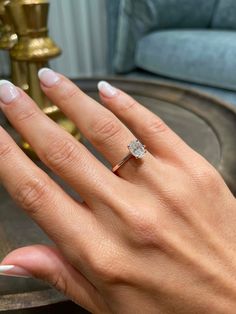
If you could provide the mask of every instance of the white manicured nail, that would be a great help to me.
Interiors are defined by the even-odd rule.
[[[33,276],[28,272],[28,271],[21,267],[14,265],[0,265],[0,275],[5,276],[18,277],[29,278]]]
[[[15,86],[10,81],[4,80],[0,80],[0,100],[5,104],[11,103],[14,100],[19,96],[19,92]]]
[[[97,86],[99,91],[105,96],[111,98],[117,95],[117,89],[108,83],[109,82],[104,81],[100,81]]]
[[[48,68],[43,68],[39,70],[38,75],[38,76],[40,80],[45,86],[50,87],[51,87],[57,83],[60,79],[60,78],[57,73],[56,73],[52,70]]]

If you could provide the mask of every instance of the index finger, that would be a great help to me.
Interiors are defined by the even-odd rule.
[[[44,230],[56,243],[61,242],[61,234],[63,234],[64,243],[71,239],[72,234],[76,235],[77,241],[83,242],[88,239],[88,235],[92,225],[92,214],[83,205],[76,202],[68,195],[44,172],[37,166],[26,156],[2,127],[0,127],[0,180],[11,196]],[[80,224],[75,224],[76,220]]]

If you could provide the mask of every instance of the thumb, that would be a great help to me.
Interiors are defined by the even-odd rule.
[[[99,310],[104,310],[104,302],[93,285],[76,269],[66,260],[56,248],[43,245],[35,245],[17,249],[8,254],[3,260],[0,265],[0,275],[19,277],[31,277],[44,280],[69,298],[91,312],[96,312]]]

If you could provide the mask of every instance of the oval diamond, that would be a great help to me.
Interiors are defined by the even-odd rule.
[[[136,139],[137,140],[133,140],[128,146],[128,148],[131,154],[136,158],[142,158],[146,152],[145,147],[140,141]]]

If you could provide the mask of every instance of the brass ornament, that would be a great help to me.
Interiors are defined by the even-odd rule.
[[[64,115],[56,106],[51,104],[50,102],[41,90],[37,71],[43,67],[48,67],[49,60],[58,56],[61,54],[61,50],[48,35],[47,21],[48,19],[49,4],[47,0],[0,0],[0,17],[3,26],[0,28],[0,34],[3,34],[8,40],[8,49],[10,53],[12,73],[12,80],[14,84],[25,90],[45,113],[72,135],[79,140],[80,135],[75,125],[69,120]],[[22,148],[33,157],[33,152],[28,143],[23,141]],[[1,46],[2,35],[0,38],[0,47],[4,47],[3,46],[4,41]],[[16,37],[14,42],[10,41]]]
[[[7,14],[6,13],[5,5],[10,1],[8,0],[0,0],[0,49],[9,50],[17,43],[17,36],[12,27],[11,22]]]

